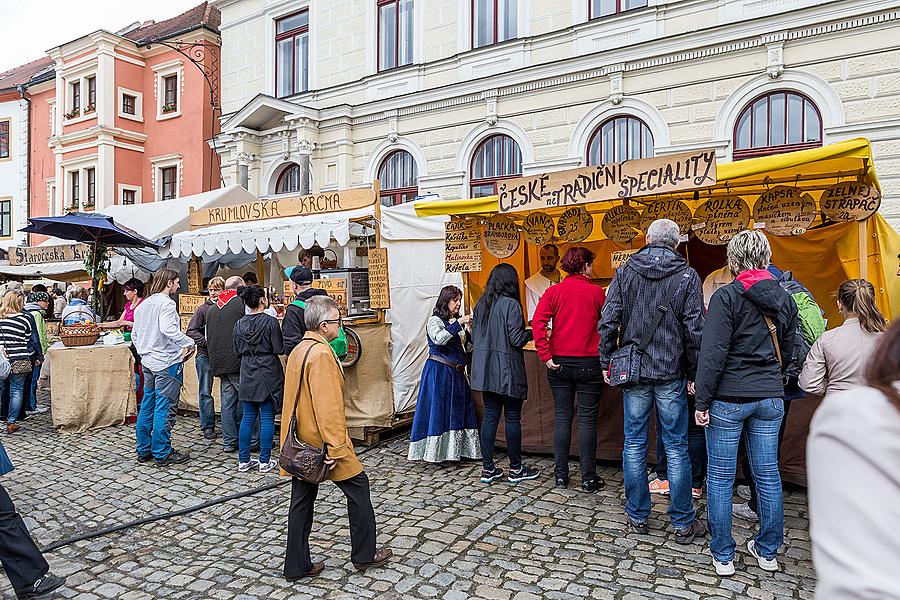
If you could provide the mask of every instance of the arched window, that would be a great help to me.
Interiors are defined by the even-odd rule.
[[[301,169],[299,165],[295,163],[290,163],[281,173],[278,178],[276,183],[275,194],[282,194],[286,193],[299,192],[301,188]]]
[[[734,145],[733,158],[737,160],[822,146],[822,125],[819,110],[809,98],[797,92],[779,91],[766,94],[755,99],[744,108],[739,115],[734,128]]]
[[[630,116],[617,116],[606,120],[597,127],[591,137],[588,146],[587,164],[592,165],[606,164],[628,160],[654,157],[654,143],[652,134],[649,128],[641,119]]]
[[[499,134],[490,137],[482,141],[475,150],[471,163],[470,192],[473,198],[489,196],[497,193],[497,181],[510,178],[521,176],[522,172],[522,156],[518,145],[510,136]]]
[[[378,177],[381,187],[380,197],[382,205],[389,206],[402,204],[413,200],[418,193],[417,172],[416,162],[411,154],[404,150],[397,150],[392,152],[383,159],[378,170]]]

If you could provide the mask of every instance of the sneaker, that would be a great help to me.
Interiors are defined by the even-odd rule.
[[[750,508],[748,503],[734,503],[732,506],[732,511],[734,515],[746,520],[753,522],[758,522],[759,520],[757,513]]]
[[[278,462],[274,459],[270,459],[267,463],[259,463],[258,469],[260,473],[266,473],[270,472],[278,466]]]
[[[686,545],[692,543],[695,537],[705,537],[707,533],[707,528],[703,521],[696,517],[689,527],[681,530],[676,530],[676,543],[683,545]]]
[[[33,410],[26,410],[26,415],[29,416],[46,413],[50,410],[46,407],[42,406],[38,406]]]
[[[147,453],[149,454],[143,455],[137,455],[137,462],[140,463],[145,463],[151,461],[153,458],[152,454]]]
[[[211,440],[217,439],[216,438],[216,434],[214,429],[205,429],[202,433],[204,439]]]
[[[582,491],[586,493],[591,493],[601,490],[605,485],[605,481],[599,476],[594,476],[593,478],[582,480]]]
[[[692,496],[694,499],[698,499],[702,497],[703,492],[702,488],[692,488]]]
[[[667,496],[670,494],[669,483],[667,480],[661,480],[657,478],[649,482],[649,490],[651,494],[657,494]]]
[[[555,487],[563,489],[568,488],[569,484],[569,477],[555,477]]]
[[[747,541],[747,548],[751,555],[757,559],[759,567],[765,571],[772,572],[776,572],[780,569],[776,558],[767,559],[758,554],[755,545],[755,541],[752,539]]]
[[[508,477],[508,481],[511,483],[517,483],[523,481],[536,479],[540,473],[539,469],[522,465],[519,470],[515,471],[511,470]]]
[[[737,485],[737,495],[741,498],[745,500],[751,500],[751,494],[750,487],[746,485]]]
[[[30,588],[16,589],[15,592],[17,599],[21,600],[35,598],[48,594],[60,588],[65,584],[66,578],[57,576],[49,572],[37,580]]]
[[[639,521],[635,520],[630,517],[627,517],[630,531],[636,534],[641,535],[649,535],[649,529],[647,521]]]
[[[251,458],[248,462],[240,462],[238,468],[238,472],[246,472],[255,467],[260,465],[259,460]]]
[[[157,466],[166,466],[184,463],[188,461],[190,457],[189,453],[185,452],[183,453],[173,449],[164,459],[155,461]]]
[[[733,560],[725,562],[721,562],[717,560],[713,556],[712,560],[715,571],[718,576],[722,577],[726,577],[731,576],[735,574],[735,569]]]
[[[483,470],[480,478],[480,482],[488,484],[498,480],[502,478],[505,472],[501,469],[496,467],[492,470],[494,471]]]

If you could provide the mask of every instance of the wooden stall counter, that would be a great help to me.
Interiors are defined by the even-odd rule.
[[[77,433],[122,424],[127,415],[136,412],[134,385],[133,358],[128,343],[108,346],[102,344],[80,347],[65,347],[61,342],[57,342],[48,349],[50,364],[52,421],[56,429],[62,433]]]

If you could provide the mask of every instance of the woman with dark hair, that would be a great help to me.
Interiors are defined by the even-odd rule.
[[[279,356],[284,353],[282,331],[276,319],[264,311],[268,305],[265,290],[258,285],[238,286],[237,293],[250,312],[236,322],[233,330],[235,351],[240,358],[240,372],[239,395],[243,409],[239,432],[239,472],[245,472],[258,465],[259,473],[267,473],[276,467],[277,461],[271,457],[272,442],[274,434],[274,412],[281,407],[284,383],[284,372]],[[259,461],[250,458],[251,441],[257,420],[259,420],[260,450]]]
[[[483,392],[484,414],[480,433],[483,465],[481,483],[491,483],[502,478],[505,471],[495,466],[493,459],[494,444],[501,414],[505,412],[505,431],[510,465],[508,479],[512,483],[535,479],[540,475],[538,469],[524,465],[521,460],[521,430],[520,419],[522,406],[527,394],[527,384],[522,346],[532,339],[532,333],[526,329],[520,298],[519,278],[514,266],[500,263],[492,270],[484,291],[474,310],[473,329],[472,388]]]
[[[896,534],[896,524],[900,522],[900,477],[896,474],[900,460],[900,322],[894,322],[890,329],[882,336],[865,372],[865,386],[828,394],[817,410],[811,424],[806,450],[812,556],[818,579],[816,597],[822,599],[861,600],[875,598],[897,598],[897,567],[900,563],[900,539]]]
[[[447,461],[458,461],[462,458],[477,459],[480,454],[478,430],[474,406],[465,373],[466,359],[466,329],[470,328],[471,316],[459,314],[462,298],[462,291],[454,286],[445,286],[440,292],[432,315],[427,322],[426,330],[429,353],[423,370],[410,439],[408,459],[437,463]]]
[[[144,285],[140,280],[133,278],[125,282],[123,285],[124,294],[126,301],[123,312],[119,320],[101,323],[100,328],[120,328],[126,331],[132,331],[134,323],[134,312],[137,307],[142,301],[142,296]]]
[[[596,471],[597,417],[603,386],[603,374],[599,359],[599,339],[598,326],[605,297],[602,287],[592,284],[589,279],[595,254],[585,247],[571,247],[566,252],[561,262],[562,269],[568,274],[561,283],[550,287],[539,302],[532,321],[535,343],[539,358],[546,364],[548,380],[555,403],[554,432],[555,482],[557,487],[564,488],[569,485],[569,467],[568,463],[575,399],[578,403],[579,454],[581,466],[582,490],[589,493],[599,490],[606,484]]]
[[[874,286],[865,279],[847,280],[840,285],[837,296],[837,307],[844,319],[843,325],[824,333],[815,341],[807,355],[798,383],[801,389],[811,394],[821,395],[849,389],[863,384],[863,372],[886,327],[886,321],[877,306]]]

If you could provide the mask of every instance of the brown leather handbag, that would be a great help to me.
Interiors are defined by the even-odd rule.
[[[317,341],[309,346],[302,361],[299,379],[299,383],[292,410],[289,434],[286,437],[279,456],[279,466],[285,471],[291,475],[313,484],[322,483],[327,477],[329,469],[325,463],[326,455],[326,449],[313,446],[304,442],[297,437],[297,421],[296,410],[303,383],[303,377],[308,357],[315,343],[322,343]]]

